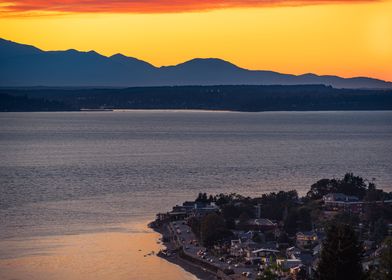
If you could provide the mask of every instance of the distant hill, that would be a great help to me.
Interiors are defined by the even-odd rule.
[[[376,79],[363,77],[351,78],[343,78],[335,76],[319,76],[314,74],[294,75],[285,74],[269,71],[256,71],[244,69],[224,60],[213,58],[202,59],[198,58],[174,66],[156,67],[146,62],[119,54],[108,57],[99,54],[93,51],[81,52],[76,50],[56,51],[44,51],[32,46],[20,44],[6,40],[0,38],[0,86],[5,87],[25,86],[80,87],[119,87],[197,85],[293,85],[322,84],[336,88],[391,89],[392,83]]]
[[[78,110],[60,101],[56,101],[50,100],[46,98],[30,98],[24,95],[22,96],[16,96],[7,94],[0,91],[0,112],[24,112],[29,111],[27,112],[34,111],[71,111]]]

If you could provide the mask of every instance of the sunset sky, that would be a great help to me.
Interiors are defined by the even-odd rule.
[[[82,1],[70,0],[0,0],[0,37],[21,43],[33,45],[45,50],[62,50],[72,48],[85,51],[94,50],[105,55],[119,53],[145,60],[157,66],[176,64],[197,57],[215,57],[225,59],[247,69],[271,70],[286,73],[300,74],[311,72],[319,74],[333,74],[345,77],[358,76],[369,76],[392,81],[392,1],[319,1],[305,0],[301,1],[279,0],[174,0],[86,0]]]

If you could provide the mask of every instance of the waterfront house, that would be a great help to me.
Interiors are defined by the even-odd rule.
[[[296,235],[296,245],[301,249],[310,249],[317,245],[319,241],[319,239],[317,235],[314,231],[308,231],[306,232],[298,232]]]
[[[330,193],[328,194],[323,196],[323,199],[324,203],[327,202],[335,202],[339,201],[344,202],[355,202],[359,201],[359,198],[355,196],[350,196],[340,193]]]
[[[219,209],[217,205],[213,202],[210,203],[202,205],[196,204],[196,206],[193,212],[196,216],[202,216],[206,215],[210,213],[219,212]]]
[[[172,210],[174,211],[168,212],[169,217],[171,221],[183,220],[187,218],[189,216],[187,212],[186,211],[182,211],[180,210],[176,211]]]
[[[328,211],[344,211],[358,214],[362,212],[363,210],[363,202],[358,200],[360,199],[359,198],[355,196],[351,196],[345,195],[341,193],[329,193],[331,194],[324,195],[323,198],[324,205],[324,209]]]
[[[297,267],[302,265],[302,261],[299,259],[277,259],[276,261],[277,265],[281,267],[282,269],[287,270],[292,268]]]
[[[182,206],[186,208],[187,213],[191,213],[189,214],[196,217],[202,217],[210,213],[219,212],[219,207],[213,202],[184,202]]]
[[[157,214],[156,215],[156,221],[161,223],[166,221],[170,219],[168,218],[170,218],[168,213],[159,213]]]
[[[260,249],[252,250],[246,250],[246,254],[245,259],[253,264],[268,263],[269,263],[273,260],[274,261],[276,260],[278,255],[280,252],[279,250],[266,248],[258,248]]]

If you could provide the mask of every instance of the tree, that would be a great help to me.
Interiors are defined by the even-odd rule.
[[[226,223],[226,227],[229,229],[234,230],[236,228],[235,219],[231,218],[227,218],[229,219],[225,219]]]
[[[370,202],[364,205],[364,218],[368,223],[373,224],[378,218],[383,216],[383,211],[382,206],[378,205],[374,202]]]
[[[380,260],[380,268],[379,270],[380,280],[388,280],[392,279],[392,238],[390,237],[383,242]]]
[[[273,192],[268,194],[264,194],[259,198],[257,199],[257,203],[261,204],[261,211],[264,218],[276,220],[282,220],[285,212],[289,208],[293,207],[298,201],[298,193],[294,190],[284,192],[286,191],[280,191],[277,193]]]
[[[235,193],[225,194],[221,193],[221,194],[216,195],[213,197],[213,201],[217,204],[215,205],[221,206],[227,204],[232,203],[236,201],[240,201],[244,199],[244,197],[240,195]]]
[[[248,214],[246,213],[248,212],[243,212],[239,217],[238,228],[241,229],[246,229],[247,224],[249,220],[250,219]]]
[[[381,246],[381,249],[379,261],[380,261],[379,266],[375,266],[371,267],[369,271],[367,273],[367,279],[370,280],[388,280],[392,279],[392,237],[387,237],[384,241]]]
[[[254,213],[254,206],[252,205],[246,205],[242,203],[239,204],[241,205],[234,205],[233,203],[229,203],[224,205],[220,207],[222,212],[223,217],[226,219],[235,219],[239,218],[245,211],[249,218],[250,218],[254,216],[253,211]]]
[[[300,231],[308,231],[312,230],[312,224],[311,209],[306,207],[300,207],[298,210],[299,228]]]
[[[347,224],[353,227],[353,226],[358,225],[358,224],[360,221],[359,216],[348,212],[340,212],[334,216],[331,222],[333,224]]]
[[[363,275],[361,263],[361,258],[362,248],[352,227],[345,224],[334,224],[328,227],[326,238],[323,245],[317,271],[317,279],[322,280],[340,280],[361,279]]]
[[[353,195],[358,197],[361,199],[366,195],[367,187],[365,181],[362,177],[358,176],[354,176],[353,173],[346,173],[343,179],[339,180],[338,188],[338,192],[340,192],[347,195]]]
[[[346,195],[356,196],[362,200],[367,194],[369,190],[370,193],[368,199],[376,199],[384,195],[383,191],[380,193],[376,190],[376,186],[373,182],[366,184],[367,180],[366,180],[361,177],[353,175],[353,173],[346,173],[342,179],[324,179],[320,180],[311,186],[311,190],[307,193],[306,197],[312,200],[321,199],[325,195],[329,193],[342,193]]]
[[[297,228],[298,214],[296,210],[297,209],[290,209],[287,215],[287,217],[284,221],[284,229],[289,235],[293,235],[297,232]]]
[[[308,277],[306,269],[303,267],[301,267],[299,271],[296,275],[296,280],[304,280],[308,279]]]
[[[280,243],[289,243],[290,241],[290,240],[286,232],[285,233],[284,231],[280,233],[277,239],[277,242]]]
[[[223,217],[215,213],[212,213],[207,215],[203,218],[201,222],[200,233],[201,240],[204,246],[210,247],[211,246],[218,241],[226,237],[231,235],[231,231],[228,230],[225,225],[225,221],[224,221]]]
[[[369,183],[367,192],[364,198],[365,201],[374,201],[383,200],[385,196],[385,193],[381,190],[377,189],[375,184],[372,182],[370,183]]]
[[[208,202],[207,193],[199,193],[197,198],[196,198],[195,202],[206,202],[204,203]]]
[[[199,237],[200,235],[200,227],[201,227],[199,219],[198,219],[195,217],[190,217],[187,222],[189,227],[190,227],[192,231],[195,235]]]
[[[387,223],[383,218],[379,218],[375,223],[374,225],[374,229],[371,236],[372,240],[379,244],[384,238],[387,235],[388,231]]]
[[[255,232],[252,238],[252,241],[258,243],[262,243],[264,238],[263,239],[264,235],[262,237],[259,233]]]
[[[338,181],[335,179],[321,179],[311,186],[311,190],[307,193],[306,197],[313,200],[320,199],[325,195],[329,193],[336,192],[337,190]]]
[[[272,269],[267,268],[266,270],[262,272],[262,274],[257,276],[256,279],[257,280],[276,280],[278,279],[278,275],[275,273],[270,270]]]

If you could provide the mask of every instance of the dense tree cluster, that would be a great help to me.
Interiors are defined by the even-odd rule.
[[[267,194],[263,194],[260,198],[256,198],[255,201],[261,205],[261,212],[263,213],[263,217],[274,220],[281,220],[285,218],[284,215],[287,216],[287,210],[298,205],[299,199],[297,191],[292,190],[287,192],[283,191],[280,191],[276,193],[274,192]]]
[[[200,238],[204,246],[210,247],[222,239],[232,235],[231,231],[226,228],[225,222],[222,216],[215,213],[211,213],[202,218],[200,228]]]
[[[373,182],[369,182],[361,177],[360,176],[356,176],[352,173],[346,173],[342,179],[322,179],[318,181],[312,185],[310,190],[306,196],[309,199],[321,199],[325,195],[331,193],[341,193],[352,196],[356,196],[360,199],[364,199],[368,201],[373,201],[392,198],[392,193],[386,193],[381,190],[378,190]]]
[[[17,96],[10,95],[8,94],[0,93],[0,111],[6,112],[8,111],[12,112],[19,111],[66,111],[75,110],[75,108],[69,105],[68,105],[61,101],[54,101],[49,99],[41,98],[32,98],[25,95]]]

